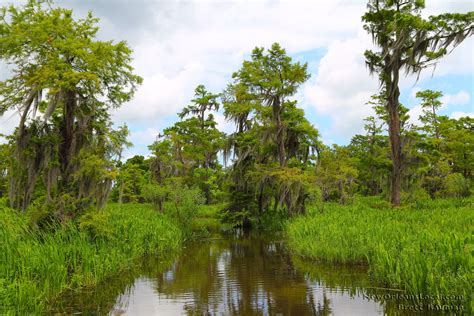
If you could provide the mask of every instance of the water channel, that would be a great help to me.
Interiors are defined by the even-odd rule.
[[[231,234],[223,234],[186,244],[182,252],[178,255],[165,260],[158,258],[148,258],[139,264],[135,270],[116,277],[92,289],[86,289],[66,295],[54,306],[53,311],[70,314],[103,315],[365,315],[408,315],[397,307],[400,302],[376,300],[374,296],[387,294],[387,290],[378,288],[370,279],[365,268],[309,263],[289,254],[282,239],[278,238],[238,232]]]

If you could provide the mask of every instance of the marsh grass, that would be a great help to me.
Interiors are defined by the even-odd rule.
[[[0,314],[16,314],[40,312],[63,291],[89,286],[93,286],[113,275],[129,269],[143,255],[158,255],[177,250],[183,239],[180,228],[165,217],[157,214],[150,205],[111,205],[102,211],[85,215],[76,223],[70,223],[64,226],[54,225],[47,231],[36,231],[30,228],[27,216],[19,214],[5,207],[0,207],[0,307]]]
[[[301,256],[315,260],[330,262],[367,264],[372,278],[388,287],[401,289],[410,294],[426,294],[439,297],[450,295],[463,296],[463,305],[472,311],[473,250],[473,227],[474,221],[473,198],[461,200],[441,200],[425,201],[398,209],[385,208],[383,202],[377,203],[374,199],[360,200],[352,205],[344,206],[333,204],[326,205],[322,212],[314,211],[307,215],[291,221],[286,228],[290,249]]]

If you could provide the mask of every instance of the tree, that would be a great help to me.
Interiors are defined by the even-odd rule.
[[[423,129],[430,137],[434,137],[436,140],[440,140],[439,121],[437,111],[442,105],[441,101],[438,99],[443,96],[442,92],[438,91],[426,90],[416,92],[416,97],[422,99],[421,105],[423,113],[419,118],[422,123],[424,124]]]
[[[149,181],[149,162],[142,156],[137,155],[131,158],[130,158],[124,163],[120,165],[112,194],[112,199],[120,203],[125,203],[138,202],[143,203],[145,199],[143,193],[145,187]]]
[[[381,50],[377,51],[366,50],[365,55],[367,65],[371,73],[378,73],[380,84],[384,92],[385,110],[388,115],[389,135],[391,148],[392,168],[391,191],[391,201],[394,206],[400,205],[400,195],[403,159],[400,128],[399,95],[399,85],[400,71],[405,70],[407,74],[419,73],[448,53],[449,49],[456,46],[474,32],[474,12],[463,14],[443,14],[425,19],[421,17],[420,13],[424,6],[424,0],[368,0],[368,10],[362,18],[365,30],[371,34],[374,42]]]
[[[47,201],[54,204],[61,209],[65,208],[66,200],[80,208],[95,203],[100,207],[108,193],[114,176],[112,156],[117,154],[125,139],[112,130],[108,110],[114,108],[131,99],[137,86],[143,80],[133,73],[133,69],[130,65],[132,52],[125,42],[99,41],[95,39],[98,20],[89,13],[86,18],[75,20],[71,10],[53,8],[48,0],[29,0],[24,7],[7,6],[0,9],[0,58],[12,65],[14,70],[10,78],[0,83],[0,115],[9,109],[16,109],[21,115],[20,123],[15,133],[13,160],[10,170],[10,188],[9,199],[12,207],[25,210],[31,202],[37,184],[42,177],[47,191]],[[107,174],[98,174],[100,167]]]
[[[289,99],[309,77],[306,64],[293,63],[291,58],[287,56],[285,50],[275,43],[266,53],[263,48],[254,48],[250,60],[244,61],[240,70],[233,74],[234,82],[228,86],[224,94],[224,110],[226,118],[236,124],[236,132],[229,136],[226,158],[234,157],[232,176],[233,183],[230,194],[232,199],[228,211],[233,219],[238,212],[238,221],[247,223],[249,214],[260,217],[266,209],[284,207],[289,215],[304,212],[305,201],[308,197],[307,183],[311,173],[308,169],[315,160],[314,155],[318,145],[318,131],[304,118],[304,111],[296,107],[297,102]]]
[[[467,117],[458,119],[450,119],[446,116],[442,116],[438,115],[438,109],[443,105],[439,99],[443,96],[441,91],[424,90],[417,93],[417,97],[421,98],[421,106],[423,111],[419,118],[422,124],[419,128],[420,133],[417,148],[418,155],[422,157],[423,162],[419,169],[421,170],[422,181],[424,189],[433,197],[449,195],[456,190],[456,184],[458,184],[458,192],[454,195],[468,195],[469,190],[467,188],[471,177],[470,172],[473,166],[473,159],[472,155],[473,147],[473,140],[472,131],[474,130],[471,118]]]
[[[355,135],[351,140],[349,147],[352,156],[357,158],[358,181],[360,185],[360,191],[365,194],[370,195],[377,195],[385,191],[390,164],[388,138],[382,133],[384,122],[372,116],[365,118],[366,123],[364,127],[366,132],[366,135]]]
[[[442,137],[446,139],[446,155],[448,160],[452,166],[453,172],[460,173],[467,179],[473,182],[474,158],[474,118],[466,116],[458,119],[448,119],[446,118],[442,119],[440,126],[440,133]]]
[[[317,183],[321,190],[322,197],[323,201],[337,200],[341,203],[345,203],[352,197],[355,192],[356,186],[356,180],[358,176],[358,171],[356,168],[358,161],[357,157],[351,157],[349,148],[341,146],[333,145],[333,148],[326,148],[321,151],[321,162],[317,167],[316,171],[317,177]]]
[[[207,205],[215,200],[218,194],[217,182],[221,172],[221,166],[218,160],[218,154],[223,148],[225,135],[217,129],[217,123],[212,112],[219,109],[218,99],[219,95],[208,92],[202,84],[195,89],[195,95],[191,105],[187,106],[178,114],[181,120],[170,127],[165,129],[158,139],[150,148],[154,154],[151,164],[152,174],[156,182],[160,185],[166,185],[166,179],[177,177],[182,177],[187,185],[191,187],[197,187],[203,191]]]

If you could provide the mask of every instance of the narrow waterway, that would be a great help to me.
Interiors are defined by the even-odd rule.
[[[54,308],[55,312],[114,315],[313,315],[378,315],[398,313],[395,309],[395,302],[389,301],[385,303],[375,300],[374,295],[382,293],[372,285],[364,268],[313,264],[292,257],[286,249],[283,241],[254,234],[245,234],[241,232],[201,240],[188,244],[178,256],[164,261],[156,258],[149,258],[140,264],[136,270],[117,277],[91,290],[84,290],[66,295]]]

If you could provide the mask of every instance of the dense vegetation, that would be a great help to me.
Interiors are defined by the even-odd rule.
[[[5,206],[0,207],[0,262],[0,300],[1,312],[15,311],[21,313],[40,312],[60,294],[67,289],[75,289],[86,286],[92,286],[120,272],[127,270],[145,255],[156,255],[165,256],[177,250],[184,239],[181,229],[168,218],[159,215],[146,205],[128,205],[124,207],[114,204],[97,213],[87,213],[80,218],[77,225],[70,223],[64,226],[55,225],[45,230],[31,230],[30,217],[17,214]]]
[[[403,289],[410,294],[427,294],[435,296],[464,295],[463,302],[467,307],[473,303],[471,284],[473,276],[472,263],[472,255],[474,215],[472,211],[474,204],[473,199],[457,200],[440,199],[435,201],[418,202],[400,209],[387,211],[388,204],[371,198],[362,200],[350,206],[341,206],[333,203],[325,205],[324,210],[315,210],[306,216],[300,217],[291,222],[288,227],[289,246],[297,253],[305,257],[325,261],[340,263],[359,263],[368,264],[371,277],[390,288]]]
[[[109,111],[130,100],[142,80],[131,66],[132,49],[124,42],[97,40],[98,21],[91,13],[83,19],[75,19],[72,11],[54,7],[49,0],[30,0],[23,6],[0,7],[0,59],[12,68],[9,78],[0,82],[0,116],[12,109],[20,114],[20,123],[11,135],[0,135],[8,141],[0,146],[0,295],[0,304],[9,307],[43,307],[66,289],[92,285],[128,267],[141,255],[162,253],[178,248],[190,226],[203,232],[216,227],[218,219],[229,226],[250,226],[271,230],[283,227],[286,220],[292,219],[287,229],[291,247],[304,256],[332,261],[368,263],[373,276],[390,286],[404,288],[411,293],[469,293],[469,281],[472,277],[472,210],[474,151],[474,121],[472,117],[450,118],[439,114],[443,91],[421,90],[416,95],[423,110],[417,125],[409,124],[408,109],[400,103],[399,73],[417,74],[444,56],[474,32],[474,13],[434,15],[426,19],[420,15],[425,3],[418,0],[368,1],[367,13],[362,17],[365,30],[371,34],[378,50],[365,52],[368,69],[379,77],[380,88],[367,103],[373,107],[375,115],[365,118],[365,133],[353,136],[348,146],[322,144],[318,130],[308,121],[296,98],[299,89],[310,77],[307,64],[295,62],[277,42],[269,48],[256,47],[232,76],[232,80],[222,92],[211,92],[203,85],[196,86],[194,98],[178,114],[179,120],[158,135],[148,157],[136,156],[124,161],[122,151],[130,145],[127,126],[114,127]],[[217,129],[216,113],[223,113],[228,121],[234,123],[234,132],[228,135]],[[373,205],[360,204],[361,198]],[[107,200],[117,203],[106,207]]]

